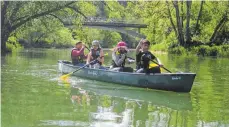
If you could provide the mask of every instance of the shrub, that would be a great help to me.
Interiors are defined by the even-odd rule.
[[[229,45],[222,45],[221,47],[221,51],[220,55],[225,57],[229,57]]]
[[[212,46],[214,47],[210,47],[209,50],[209,54],[207,55],[212,56],[218,56],[220,54],[221,50],[222,49],[218,46]]]
[[[6,43],[6,50],[9,52],[11,52],[17,48],[19,48],[20,50],[21,46],[17,40],[18,39],[14,36],[10,36],[8,39],[8,41]]]
[[[200,45],[202,46],[196,47],[196,53],[197,55],[208,56],[209,54],[209,48],[211,47],[204,45]]]
[[[172,54],[175,54],[182,55],[186,53],[186,49],[184,47],[178,46],[179,47],[169,48],[168,52]]]

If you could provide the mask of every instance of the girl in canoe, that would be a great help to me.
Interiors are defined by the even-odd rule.
[[[127,51],[128,53],[127,44],[125,42],[121,41],[122,42],[118,42],[117,46],[114,49],[112,53],[112,64],[110,68],[110,70],[114,71],[133,72],[133,68],[129,67],[125,67],[125,64],[126,62],[130,64],[131,63],[135,62],[135,61],[128,58],[127,57]]]
[[[163,66],[158,58],[157,58],[149,51],[150,43],[149,41],[145,39],[141,39],[139,43],[136,48],[136,65],[137,65],[136,67],[137,71],[135,72],[140,73],[161,73],[160,68],[161,65],[162,67]],[[149,67],[150,63],[150,61],[154,60],[155,58],[156,60],[159,64],[160,66],[156,66],[156,67],[151,68]]]
[[[86,64],[89,64],[90,63],[89,67],[92,68],[100,69],[104,68],[101,66],[104,62],[104,54],[102,48],[101,48],[98,40],[94,40],[92,43],[92,48],[91,48],[87,58],[87,60]],[[95,61],[92,63],[90,62]]]
[[[74,48],[72,49],[71,54],[72,64],[78,66],[82,66],[87,62],[83,61],[88,57],[84,54],[85,45],[80,41],[76,43]]]

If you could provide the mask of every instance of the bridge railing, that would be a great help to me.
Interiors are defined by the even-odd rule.
[[[140,20],[127,20],[119,19],[111,18],[97,17],[89,17],[83,21],[88,22],[108,22],[123,23],[136,23],[139,24],[144,22]]]

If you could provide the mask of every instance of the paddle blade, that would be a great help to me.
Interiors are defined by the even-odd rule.
[[[152,62],[149,66],[149,68],[152,68],[158,66],[157,64],[153,63]]]
[[[61,80],[66,81],[70,78],[68,77],[73,73],[68,73],[70,74],[62,75],[60,78]]]
[[[149,68],[157,67],[158,65],[154,63],[150,63]],[[162,71],[161,66],[160,68],[161,73]]]

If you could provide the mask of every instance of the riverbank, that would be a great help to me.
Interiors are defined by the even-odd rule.
[[[34,48],[42,48],[51,49],[49,48],[58,49],[62,49],[71,48],[75,45],[74,44],[68,43],[56,43],[54,42],[50,43],[42,41],[38,42],[30,43],[26,40],[19,39],[18,41],[15,37],[10,37],[7,43],[6,44],[6,49],[5,51],[1,51],[2,55],[3,54],[9,53],[18,49],[20,49],[27,48],[25,49]]]
[[[200,46],[193,47],[187,48],[185,48],[180,46],[172,48],[169,48],[168,52],[172,54],[186,55],[195,54],[199,56],[207,56],[224,57],[229,57],[229,45],[214,46],[202,45]]]
[[[151,46],[150,49],[153,52],[157,54],[163,54],[170,53],[168,54],[187,55],[192,55],[205,56],[224,57],[229,57],[229,44],[225,44],[218,46],[213,46],[203,45],[193,46],[186,48],[185,48],[181,46],[174,45],[172,46],[168,44],[159,43],[161,44],[156,44]],[[4,51],[0,52],[3,54],[11,52],[14,50],[22,48],[45,48],[50,49],[48,48],[60,49],[73,48],[74,46],[74,44],[66,43],[68,44],[62,43],[54,43],[56,42],[50,43],[39,42],[35,43],[30,43],[26,41],[23,40],[23,41],[16,42],[14,39],[10,39],[6,46],[7,48],[6,47],[7,50],[3,52]],[[112,50],[114,48],[107,48],[103,47],[104,51],[106,49]],[[134,51],[136,49],[129,49],[130,51]]]
[[[152,48],[149,50],[154,51],[167,52],[171,54],[184,55],[191,55],[206,56],[223,57],[229,57],[229,44],[226,44],[218,46],[210,46],[206,45],[194,46],[186,48],[185,48],[181,46],[169,46],[165,44],[157,44],[150,47]]]

